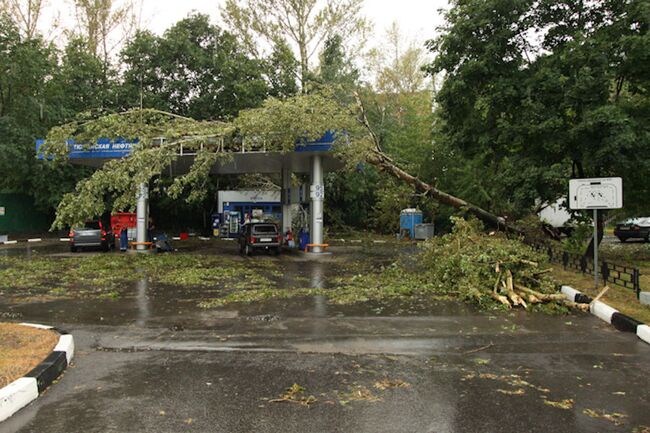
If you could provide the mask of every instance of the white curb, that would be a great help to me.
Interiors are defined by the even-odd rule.
[[[6,419],[38,397],[38,388],[36,378],[30,378],[24,377],[18,379],[6,386],[0,389],[0,423]]]
[[[66,352],[66,358],[69,365],[73,357],[74,353],[74,340],[72,334],[64,334],[66,335],[61,335],[58,344],[55,346],[54,351],[61,351]]]
[[[642,340],[650,344],[650,327],[647,325],[641,325],[637,327],[637,336]]]
[[[650,326],[643,324],[638,324],[638,321],[623,314],[606,304],[600,301],[592,301],[589,305],[591,313],[602,320],[614,326],[620,330],[629,332],[634,330],[629,328],[636,326],[636,335],[643,341],[650,344]],[[579,296],[586,298],[582,293],[569,286],[562,286],[561,291],[569,301],[574,301]],[[612,318],[616,315],[614,322],[612,324]]]
[[[613,314],[619,311],[599,301],[595,301],[590,304],[590,309],[591,313],[607,323],[611,323],[611,319]]]
[[[5,245],[10,245],[17,244],[18,242],[14,240],[15,241],[6,241],[2,243]]]
[[[20,325],[25,326],[32,327],[34,328],[48,330],[53,329],[53,327],[51,326],[43,325],[39,324],[27,323],[20,323]]]
[[[0,389],[0,422],[5,420],[22,408],[26,406],[38,397],[40,392],[46,389],[62,372],[70,363],[74,354],[74,341],[72,335],[60,331],[59,340],[56,346],[47,358],[25,376],[14,381],[8,385]],[[48,330],[55,329],[51,326],[28,323],[20,323],[20,325],[39,329]],[[53,375],[52,370],[53,366],[56,370],[57,374]],[[65,353],[65,361],[61,358]]]
[[[576,290],[569,286],[561,286],[561,291],[570,301],[574,301],[575,300],[575,296],[580,293],[580,292]]]

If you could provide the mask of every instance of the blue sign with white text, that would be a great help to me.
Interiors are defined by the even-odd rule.
[[[138,140],[129,141],[122,139],[111,140],[109,139],[99,139],[96,144],[89,146],[85,144],[77,143],[73,140],[68,140],[69,154],[69,158],[77,159],[80,158],[120,158],[128,156],[132,151]],[[36,152],[39,159],[43,159],[44,155],[39,150],[46,140],[40,139],[36,141]]]

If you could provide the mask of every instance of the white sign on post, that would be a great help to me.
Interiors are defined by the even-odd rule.
[[[623,195],[622,180],[619,176],[614,178],[572,179],[570,181],[569,188],[570,208],[575,210],[582,209],[618,209],[623,207]]]
[[[619,176],[610,178],[571,179],[569,185],[569,204],[571,209],[578,210],[593,209],[594,236],[593,240],[594,252],[594,276],[596,289],[598,289],[598,269],[599,265],[598,256],[598,209],[618,209],[623,207],[623,193],[622,180]]]

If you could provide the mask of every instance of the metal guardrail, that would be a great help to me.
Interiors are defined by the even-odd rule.
[[[599,267],[600,276],[605,284],[610,283],[626,288],[634,290],[638,300],[641,291],[640,284],[640,269],[633,267],[614,263],[604,260],[599,260]],[[550,261],[555,263],[562,264],[565,270],[572,269],[580,272],[584,274],[593,274],[594,268],[594,263],[592,258],[588,258],[582,255],[571,253],[559,248],[546,244],[528,242],[528,245],[537,251],[546,253]]]

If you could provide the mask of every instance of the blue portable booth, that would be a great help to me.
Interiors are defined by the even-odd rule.
[[[415,226],[423,223],[423,215],[421,210],[415,209],[405,209],[401,211],[400,218],[400,237],[404,238],[407,237],[410,239],[415,239]]]

